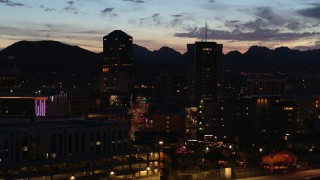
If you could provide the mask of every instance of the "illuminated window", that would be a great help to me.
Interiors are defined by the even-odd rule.
[[[103,73],[108,73],[109,71],[109,67],[103,67]]]
[[[287,111],[292,111],[293,109],[293,107],[284,107],[284,110]]]
[[[23,151],[26,151],[24,152],[28,151],[28,146],[23,146]]]
[[[204,48],[201,50],[206,51],[211,51],[213,49],[211,48]]]

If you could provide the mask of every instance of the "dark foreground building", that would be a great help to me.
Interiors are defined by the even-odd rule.
[[[10,117],[0,117],[0,179],[67,179],[72,178],[81,179],[107,179],[113,176],[120,178],[151,177],[154,179],[160,179],[159,167],[158,165],[159,155],[155,152],[151,152],[141,149],[138,151],[133,149],[130,142],[129,131],[128,126],[113,122],[106,122],[68,118],[38,118],[32,117],[28,118]]]

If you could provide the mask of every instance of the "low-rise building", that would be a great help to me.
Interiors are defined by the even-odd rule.
[[[135,151],[131,146],[128,126],[120,123],[96,121],[92,120],[83,120],[79,118],[64,118],[60,119],[43,117],[23,118],[14,117],[10,121],[10,117],[2,117],[0,120],[8,122],[0,127],[0,178],[9,179],[28,179],[36,177],[41,177],[44,179],[65,179],[73,176],[76,178],[92,179],[107,178],[110,176],[127,177],[145,177],[150,176],[160,179],[158,162],[159,158],[159,154],[143,150]]]

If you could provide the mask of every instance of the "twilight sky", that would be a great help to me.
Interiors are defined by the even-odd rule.
[[[234,49],[244,52],[252,45],[266,46],[272,49],[281,46],[303,50],[310,49],[320,49],[320,0],[0,0],[0,49],[4,48],[15,42],[22,40],[55,40],[72,45],[76,45],[95,52],[102,52],[102,37],[114,30],[119,29],[124,31],[133,37],[134,43],[145,47],[151,50],[156,50],[163,46],[171,47],[183,53],[186,49],[186,44],[205,39],[205,23],[208,23],[208,40],[224,44],[224,54]]]

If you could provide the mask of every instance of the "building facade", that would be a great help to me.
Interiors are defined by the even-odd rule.
[[[133,40],[131,36],[120,30],[116,30],[103,37],[103,61],[101,78],[100,85],[100,95],[102,105],[109,107],[112,106],[117,106],[128,107],[130,103],[133,86],[133,73],[132,75],[133,67],[133,63],[132,46]]]
[[[51,94],[43,95],[21,95],[12,93],[10,94],[0,95],[0,115],[19,115],[42,116],[63,116],[67,115],[67,101],[68,97],[66,93]]]
[[[193,91],[195,95],[195,100],[198,101],[202,100],[206,102],[214,102],[218,101],[221,94],[221,74],[222,70],[221,63],[222,51],[223,45],[215,42],[197,42],[194,44],[187,44],[190,65],[193,70],[192,74],[191,80],[194,84],[190,86],[194,89]]]
[[[210,107],[210,103],[218,102],[222,97],[221,86],[221,82],[222,66],[221,62],[223,45],[215,42],[197,42],[194,44],[188,44],[187,46],[188,52],[190,73],[189,80],[190,83],[189,88],[189,96],[194,103],[198,106],[198,114],[196,120],[199,132],[203,132],[205,129],[204,122],[206,118],[205,116],[212,111],[209,107]]]
[[[123,179],[130,178],[151,176],[155,179],[160,179],[159,168],[158,163],[159,157],[157,153],[151,153],[142,149],[138,152],[133,150],[131,146],[128,126],[120,124],[100,121],[65,118],[34,118],[31,122],[29,118],[6,117],[2,117],[0,121],[7,121],[6,125],[0,126],[0,179],[68,179],[72,177],[86,179],[112,179],[117,177],[110,176],[116,176]]]
[[[249,79],[247,79],[247,84],[248,94],[249,96],[260,95],[275,95],[286,96],[288,91],[287,79],[281,79],[261,78],[254,78],[256,79],[251,78]]]

